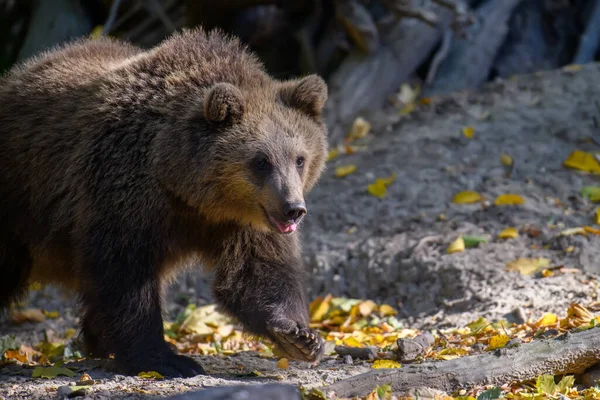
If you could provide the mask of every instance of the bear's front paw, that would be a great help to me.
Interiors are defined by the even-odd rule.
[[[272,328],[271,331],[279,350],[289,358],[301,361],[310,362],[318,361],[322,356],[324,352],[324,342],[318,333],[308,328],[301,328],[295,326],[291,328]]]
[[[128,375],[136,375],[141,372],[146,372],[155,371],[167,378],[176,378],[181,377],[186,378],[204,374],[205,372],[201,365],[192,359],[188,357],[176,354],[172,352],[165,351],[157,354],[148,353],[146,357],[129,360],[119,364],[121,370]]]

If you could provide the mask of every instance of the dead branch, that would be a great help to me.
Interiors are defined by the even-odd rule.
[[[427,387],[451,393],[459,389],[485,385],[503,385],[533,379],[542,374],[560,375],[582,373],[588,368],[600,362],[600,328],[593,328],[586,331],[572,334],[568,333],[553,339],[538,339],[515,348],[502,349],[495,352],[470,356],[448,361],[428,362],[417,365],[406,365],[399,369],[377,369],[330,385],[323,388],[326,392],[334,391],[338,397],[365,396],[376,387],[383,384],[391,383],[394,393],[403,393],[415,387]]]

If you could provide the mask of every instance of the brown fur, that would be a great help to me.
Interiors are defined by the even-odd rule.
[[[0,306],[6,306],[23,292],[29,280],[63,284],[80,291],[84,313],[82,331],[92,354],[104,357],[112,352],[126,374],[152,369],[169,376],[189,376],[203,371],[194,361],[171,353],[163,339],[160,303],[166,280],[186,265],[198,261],[215,271],[214,295],[224,310],[236,317],[252,333],[273,339],[289,357],[312,362],[322,355],[322,340],[309,329],[298,233],[281,234],[272,220],[284,222],[289,214],[299,222],[305,194],[315,185],[324,167],[327,148],[326,129],[319,116],[328,93],[324,82],[316,76],[280,83],[267,75],[258,60],[236,41],[217,32],[209,34],[196,30],[177,34],[149,52],[110,39],[77,42],[52,50],[15,68],[0,80],[0,275]]]

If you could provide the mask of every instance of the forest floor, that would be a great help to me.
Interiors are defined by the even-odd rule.
[[[396,320],[405,329],[434,329],[463,327],[481,317],[491,321],[502,319],[517,323],[536,320],[548,312],[563,317],[572,302],[587,306],[599,300],[600,238],[593,229],[597,227],[596,206],[582,195],[582,187],[600,186],[599,176],[563,166],[572,151],[600,152],[600,131],[596,118],[600,118],[600,65],[594,64],[520,77],[491,84],[478,91],[453,94],[440,98],[417,101],[417,109],[407,114],[392,110],[362,116],[373,124],[369,135],[352,143],[355,152],[334,157],[318,186],[308,197],[309,214],[302,228],[305,258],[312,269],[311,298],[328,294],[387,303],[397,310]],[[196,356],[210,375],[174,380],[153,380],[115,375],[100,368],[101,362],[90,360],[66,364],[100,382],[87,390],[86,399],[140,398],[166,396],[212,386],[272,382],[318,387],[371,369],[371,363],[357,360],[347,365],[338,355],[329,355],[316,367],[291,362],[288,369],[277,368],[277,359],[254,351],[223,355]],[[33,291],[26,307],[58,312],[58,316],[47,313],[42,322],[2,323],[0,335],[15,334],[17,343],[32,347],[51,336],[64,337],[67,330],[76,328],[77,312],[73,300],[58,295],[54,289]],[[32,368],[11,362],[0,369],[0,395],[8,399],[57,398],[57,388],[75,381],[76,377],[31,378]],[[182,310],[189,299],[207,303],[206,280],[187,277],[176,288],[190,295],[188,299],[174,298],[168,308],[173,316]],[[488,241],[449,255],[446,249],[460,235],[484,238]],[[367,187],[378,178],[394,177],[382,199],[369,193]],[[485,198],[474,204],[454,204],[453,197],[463,191],[476,191]],[[525,201],[518,205],[493,205],[500,194],[516,194]],[[336,178],[336,167],[356,165],[355,173]],[[516,238],[500,239],[497,234],[510,226],[519,232]],[[519,259],[535,260],[515,263],[516,271],[507,271],[507,264]],[[502,153],[513,159],[512,167],[501,164]],[[597,162],[588,159],[588,167],[600,169]]]

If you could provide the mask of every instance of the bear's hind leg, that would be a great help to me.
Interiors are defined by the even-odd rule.
[[[5,309],[12,303],[27,293],[27,286],[32,266],[31,254],[29,248],[15,237],[11,235],[4,234],[0,234],[0,275],[3,279],[0,279],[0,309]]]
[[[160,268],[161,252],[158,248],[157,239],[160,234],[150,229],[144,232],[143,228],[132,230],[124,229],[124,224],[116,224],[112,227],[102,223],[89,227],[91,233],[86,235],[84,242],[80,244],[81,256],[82,301],[85,312],[82,323],[85,339],[91,351],[98,351],[104,354],[113,353],[118,367],[124,374],[135,375],[143,371],[156,371],[167,377],[189,377],[204,373],[202,367],[192,359],[174,353],[164,340],[160,293],[161,283]]]

